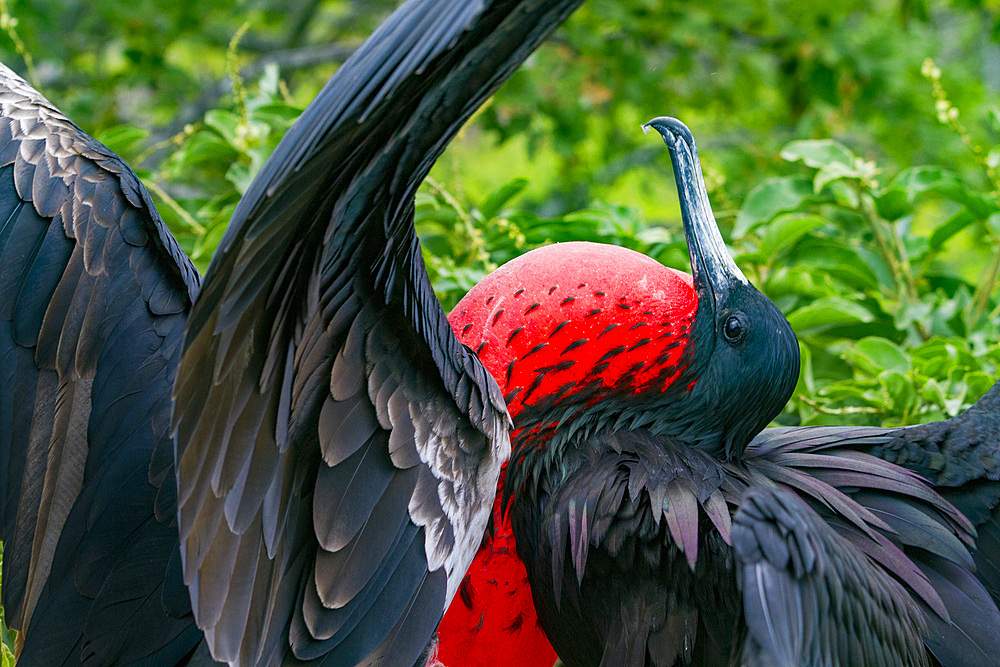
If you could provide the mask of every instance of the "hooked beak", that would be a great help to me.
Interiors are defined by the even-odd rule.
[[[694,138],[689,129],[679,120],[669,117],[657,117],[642,125],[644,133],[653,128],[661,135],[670,152],[679,196],[685,234],[690,256],[693,280],[696,291],[700,294],[711,293],[716,310],[733,282],[750,283],[730,256],[720,233],[710,205]]]

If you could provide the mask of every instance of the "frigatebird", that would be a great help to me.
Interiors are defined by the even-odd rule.
[[[208,648],[220,659],[245,663],[316,658],[332,663],[408,661],[420,652],[479,540],[504,446],[506,419],[502,398],[476,358],[451,335],[426,280],[412,228],[412,193],[436,157],[468,116],[579,2],[412,0],[397,11],[340,70],[271,157],[239,209],[191,314],[201,281],[166,229],[137,177],[115,155],[87,136],[8,69],[0,70],[0,380],[0,461],[5,608],[23,643],[19,656],[25,664],[168,664],[209,661]],[[171,427],[170,392],[178,401]]]
[[[960,503],[982,525],[997,501],[994,464],[1000,419],[989,396],[953,423],[901,429],[772,429],[749,441],[783,408],[798,375],[798,348],[793,333],[777,308],[750,284],[729,257],[709,206],[692,134],[677,120],[659,117],[646,125],[661,133],[671,153],[694,276],[689,277],[626,249],[590,244],[559,244],[530,252],[490,274],[461,301],[450,318],[462,341],[474,347],[503,390],[516,428],[500,509],[512,518],[486,545],[473,570],[443,624],[438,655],[445,659],[472,643],[471,615],[532,618],[509,593],[516,589],[517,554],[523,561],[541,626],[566,665],[659,665],[694,664],[925,664],[931,655],[943,664],[990,664],[999,649],[997,606],[973,572],[973,526],[919,476],[887,461],[918,462],[930,471],[953,468],[931,481],[957,483]],[[981,569],[995,580],[997,549],[989,542],[976,552]],[[956,432],[954,451],[931,454],[942,428]],[[520,625],[506,631],[512,643],[540,634]],[[909,439],[907,449],[887,445]]]

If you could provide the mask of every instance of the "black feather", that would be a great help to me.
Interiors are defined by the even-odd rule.
[[[169,420],[169,394],[180,351],[181,325],[200,282],[195,271],[166,229],[135,175],[111,153],[78,129],[7,68],[0,66],[0,323],[0,476],[5,483],[0,503],[0,538],[5,544],[3,602],[9,624],[28,628],[19,660],[25,664],[59,664],[76,662],[175,664],[201,642],[177,568],[167,565],[177,554],[173,493],[158,493],[174,486],[161,453],[173,450],[166,430]],[[151,305],[148,296],[158,290],[158,302]]]

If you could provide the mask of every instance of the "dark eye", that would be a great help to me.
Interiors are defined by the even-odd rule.
[[[726,339],[731,343],[735,343],[740,341],[744,334],[743,326],[739,318],[731,315],[726,321],[724,325],[724,334]]]

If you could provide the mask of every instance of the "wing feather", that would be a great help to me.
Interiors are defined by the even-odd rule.
[[[235,551],[254,555],[257,580],[232,580],[226,593],[250,605],[218,603],[203,617],[200,602],[194,609],[217,656],[232,661],[324,658],[339,665],[416,656],[455,591],[481,539],[490,512],[501,461],[508,455],[508,419],[500,391],[472,353],[457,342],[429,285],[413,226],[413,194],[438,154],[476,108],[580,0],[411,0],[394,13],[336,74],[279,145],[239,204],[190,319],[175,396],[181,538],[186,580],[200,595],[216,558],[213,541],[265,544],[266,564],[257,549]],[[264,628],[260,639],[226,618],[230,607],[250,616],[244,628]]]
[[[794,488],[822,514],[832,507],[805,487],[802,480],[811,479],[809,485],[832,485],[845,495],[837,505],[847,502],[864,511],[827,519],[835,532],[917,593],[924,608],[928,627],[924,642],[936,658],[944,664],[975,662],[978,656],[994,656],[999,650],[995,629],[1000,623],[995,572],[1000,558],[995,532],[1000,485],[997,481],[997,451],[1000,441],[1000,384],[996,384],[975,406],[952,420],[908,427],[886,428],[856,427],[819,427],[767,429],[748,447],[748,462],[755,467],[759,458],[786,469],[781,479]],[[856,522],[857,517],[871,524],[867,530]]]
[[[168,232],[135,174],[107,149],[84,134],[8,68],[0,66],[0,450],[0,538],[5,544],[3,604],[9,622],[22,632],[20,658],[27,664],[59,664],[85,661],[127,663],[156,657],[176,662],[200,641],[177,570],[166,566],[176,552],[174,505],[169,436],[169,391],[179,357],[183,320],[200,283],[196,272]]]
[[[775,487],[752,487],[745,492],[733,520],[732,535],[748,630],[743,649],[743,662],[750,665],[859,664],[882,665],[927,664],[921,636],[926,633],[924,615],[905,589],[843,538],[793,492]]]

